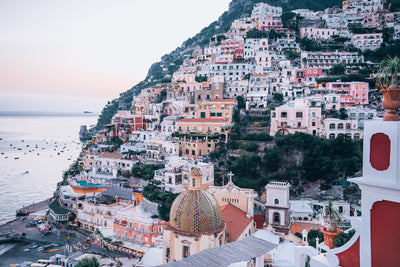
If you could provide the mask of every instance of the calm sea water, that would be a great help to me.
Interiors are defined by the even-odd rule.
[[[88,114],[34,113],[12,112],[0,112],[0,225],[15,218],[15,211],[19,208],[48,198],[52,196],[58,182],[62,180],[62,172],[68,168],[81,152],[82,144],[79,140],[80,125],[95,125],[98,115]]]

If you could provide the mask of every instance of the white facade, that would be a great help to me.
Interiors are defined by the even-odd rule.
[[[364,57],[356,52],[341,52],[343,51],[329,52],[319,51],[313,52],[301,51],[301,55],[303,67],[312,68],[317,68],[328,69],[334,65],[339,63],[350,64],[364,63]],[[304,61],[306,62],[304,65]]]
[[[255,5],[254,6],[252,11],[251,18],[262,20],[267,14],[270,15],[278,15],[278,16],[282,15],[282,8],[280,7],[276,7],[269,5],[265,3],[259,3]]]
[[[352,139],[358,140],[363,138],[363,130],[359,128],[358,121],[356,120],[343,120],[335,118],[327,118],[323,120],[323,126],[322,137],[327,139],[331,139],[332,140],[338,137],[338,135],[343,134],[348,136]]]
[[[249,83],[249,87],[246,98],[246,109],[253,108],[264,108],[268,106],[268,100],[272,98],[271,96],[270,85],[271,79],[265,74],[261,74],[259,75],[251,75]]]
[[[364,51],[367,50],[375,50],[379,48],[383,42],[382,33],[374,33],[372,34],[354,34],[352,38],[351,39],[352,44],[356,47],[359,48]]]
[[[301,38],[305,38],[317,40],[325,40],[330,39],[332,35],[337,35],[337,30],[335,29],[320,28],[310,27],[304,27],[300,28],[300,36]]]
[[[224,98],[232,99],[237,97],[238,96],[246,97],[248,85],[248,80],[236,80],[234,81],[229,81],[225,83],[224,94]]]

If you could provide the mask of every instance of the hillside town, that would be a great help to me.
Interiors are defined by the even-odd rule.
[[[88,236],[92,243],[127,256],[131,260],[127,266],[307,266],[317,267],[338,266],[379,266],[370,263],[384,262],[396,265],[399,261],[385,254],[390,259],[383,259],[379,252],[387,244],[393,244],[392,253],[398,246],[389,232],[374,229],[383,225],[382,218],[376,219],[370,211],[375,201],[384,203],[376,213],[382,214],[399,209],[400,176],[396,167],[399,162],[398,124],[382,121],[384,110],[381,106],[382,99],[375,80],[379,64],[366,59],[365,50],[369,56],[385,42],[400,40],[400,13],[384,9],[384,0],[347,0],[342,6],[319,11],[300,9],[282,13],[282,8],[264,3],[255,4],[250,16],[235,20],[227,33],[214,36],[204,48],[196,47],[173,74],[164,76],[159,84],[141,90],[129,103],[119,103],[120,109],[100,131],[84,129],[81,135],[86,141],[80,157],[66,170],[49,206],[45,225],[66,229],[75,229]],[[240,187],[240,174],[224,168],[217,156],[230,143],[232,134],[239,130],[243,134],[261,137],[247,140],[260,142],[253,151],[262,151],[257,146],[272,147],[275,137],[299,133],[311,135],[327,141],[345,137],[353,141],[384,135],[394,141],[379,137],[378,144],[363,143],[363,167],[358,170],[356,177],[343,177],[343,183],[357,183],[361,190],[359,197],[345,200],[342,194],[322,194],[318,184],[307,184],[307,189],[317,190],[308,196],[296,194],[289,180],[270,180],[261,186]],[[74,267],[85,252],[66,253],[53,255],[49,258],[55,265]],[[388,166],[383,168],[380,158],[389,160]],[[372,242],[380,234],[389,239]],[[384,144],[391,151],[388,159],[385,153]],[[392,223],[400,222],[397,214]],[[110,263],[122,264],[110,258]],[[237,152],[228,157],[238,158]],[[242,146],[240,153],[248,153]],[[250,117],[259,119],[245,122]]]

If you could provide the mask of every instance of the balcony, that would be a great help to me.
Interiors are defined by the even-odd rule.
[[[122,221],[115,219],[114,222],[116,224],[124,226],[127,226],[127,221]]]
[[[94,215],[94,212],[90,211],[88,211],[84,210],[83,213],[91,215]]]

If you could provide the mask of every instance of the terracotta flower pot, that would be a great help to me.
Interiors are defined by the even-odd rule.
[[[328,232],[326,227],[323,227],[321,230],[321,231],[324,235],[324,244],[326,245],[331,249],[335,248],[333,244],[337,237],[339,233],[340,232]]]
[[[386,111],[383,118],[384,121],[399,121],[400,119],[396,112],[400,107],[400,88],[393,84],[387,89],[381,89],[382,95],[383,93],[384,100],[382,103],[382,107],[387,110]]]

